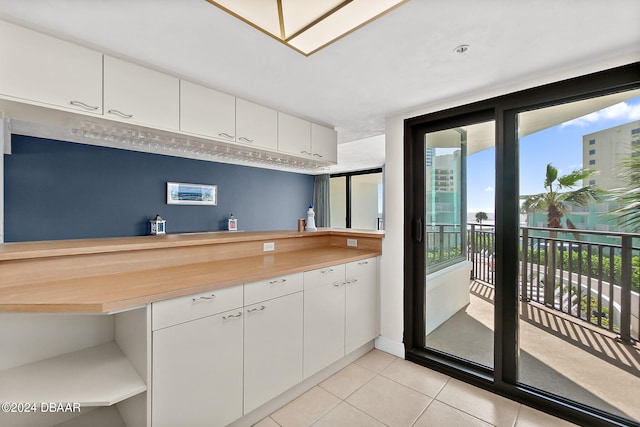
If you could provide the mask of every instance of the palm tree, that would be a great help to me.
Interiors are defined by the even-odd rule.
[[[481,224],[483,220],[487,220],[488,218],[488,217],[486,213],[482,211],[480,211],[475,214],[475,218],[478,223]]]
[[[599,198],[602,192],[594,185],[583,186],[577,189],[571,190],[583,182],[582,181],[590,177],[596,171],[588,169],[580,169],[559,177],[557,169],[550,162],[546,167],[546,173],[544,187],[546,192],[526,197],[522,205],[522,211],[527,213],[536,211],[547,213],[547,228],[562,229],[562,219],[565,215],[568,206],[577,204],[583,206]],[[554,306],[555,279],[557,248],[553,240],[549,248],[549,260],[545,277],[545,304]],[[566,218],[567,229],[576,229],[570,219]],[[558,237],[557,231],[550,231],[550,238],[554,239]]]
[[[620,181],[627,183],[626,187],[615,189],[611,191],[614,200],[620,204],[620,207],[611,211],[619,218],[621,226],[628,227],[630,232],[637,232],[640,227],[640,145],[631,145],[631,156],[621,162],[622,171],[619,176]]]

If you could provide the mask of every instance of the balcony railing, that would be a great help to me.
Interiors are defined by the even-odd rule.
[[[519,259],[520,265],[520,294],[523,301],[534,301],[618,334],[619,339],[626,342],[632,342],[639,339],[640,323],[640,247],[636,246],[640,238],[638,234],[575,230],[571,231],[536,227],[521,227]],[[495,285],[495,241],[493,228],[471,224],[468,228],[468,259],[473,262],[472,278]]]

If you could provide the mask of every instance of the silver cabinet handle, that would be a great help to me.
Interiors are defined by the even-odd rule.
[[[305,150],[300,151],[301,154],[304,154],[311,155],[312,153]]]
[[[226,133],[222,132],[223,133],[219,133],[218,136],[224,137],[230,139],[234,139],[234,136],[230,135]]]
[[[71,100],[70,103],[70,104],[75,106],[79,106],[88,110],[92,110],[94,111],[99,109],[99,107],[97,106],[92,106],[80,101],[75,100]]]
[[[238,312],[238,313],[234,315],[235,314],[226,315],[228,316],[223,316],[223,320],[226,320],[232,318],[240,318],[242,316],[242,312]]]
[[[281,280],[277,280],[269,281],[270,286],[271,285],[274,285],[279,283],[283,284],[286,283],[286,279],[279,279]]]
[[[243,142],[252,143],[254,142],[254,140],[246,138],[247,137],[241,137],[239,138],[238,139],[238,140]]]
[[[109,109],[111,110],[108,110],[108,113],[117,115],[123,118],[127,118],[128,119],[133,117],[133,115],[131,114],[126,114],[118,110],[113,109]]]
[[[329,269],[320,270],[321,275],[322,274],[326,274],[330,273],[334,271],[332,268],[327,268]]]
[[[322,158],[323,156],[319,154],[315,153],[313,153],[312,156],[318,157]]]
[[[358,279],[354,279],[346,281],[346,284],[352,284],[358,282]]]
[[[332,285],[335,287],[340,287],[346,285],[346,282],[337,282]]]
[[[216,295],[214,294],[210,294],[212,295],[196,297],[192,298],[193,300],[193,302],[197,302],[210,301],[216,298]]]
[[[370,262],[366,261],[362,261],[357,263],[359,264],[357,265],[366,265]]]
[[[261,306],[257,308],[253,308],[246,311],[249,313],[260,311],[262,311],[266,309],[266,306],[262,305]]]

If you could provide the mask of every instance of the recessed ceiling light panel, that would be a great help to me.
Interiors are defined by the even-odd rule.
[[[242,0],[206,0],[214,5],[303,54],[308,56],[409,0]]]

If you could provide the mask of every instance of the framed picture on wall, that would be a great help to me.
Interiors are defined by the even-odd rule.
[[[167,204],[198,205],[217,205],[217,185],[192,184],[186,183],[167,182]]]

